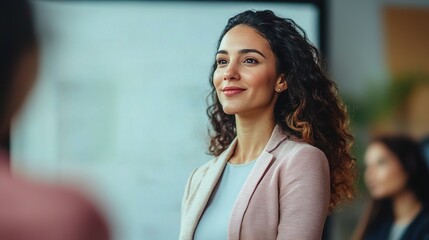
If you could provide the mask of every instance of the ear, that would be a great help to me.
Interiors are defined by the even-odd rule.
[[[275,91],[279,93],[284,91],[286,90],[288,86],[287,85],[286,79],[284,74],[280,74],[276,82]]]

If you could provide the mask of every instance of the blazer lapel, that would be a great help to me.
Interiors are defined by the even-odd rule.
[[[280,127],[281,126],[276,125],[268,142],[265,148],[260,155],[257,160],[255,165],[249,175],[241,191],[238,196],[234,206],[232,212],[229,224],[229,231],[228,235],[230,240],[238,240],[240,237],[240,233],[241,225],[244,215],[249,203],[252,196],[259,183],[275,159],[271,153],[283,140],[287,138],[287,135],[284,134]]]
[[[189,231],[191,234],[191,239],[193,239],[193,236],[199,221],[204,211],[212,193],[219,179],[222,174],[226,164],[230,157],[233,153],[238,139],[234,139],[231,143],[229,147],[220,155],[213,165],[209,168],[204,176],[201,181],[199,190],[195,197],[195,201],[191,206],[189,212],[194,214],[189,216],[188,220],[189,226],[193,226]]]

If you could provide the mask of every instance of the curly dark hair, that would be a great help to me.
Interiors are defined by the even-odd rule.
[[[230,18],[219,39],[217,47],[218,49],[222,39],[227,32],[237,25],[246,25],[253,28],[267,40],[276,58],[276,68],[277,74],[284,74],[288,88],[280,94],[275,105],[274,114],[275,121],[283,130],[288,135],[306,142],[322,150],[328,158],[330,169],[330,184],[331,194],[330,211],[341,202],[355,198],[354,183],[356,175],[356,163],[350,152],[352,147],[353,139],[348,127],[349,121],[346,107],[340,99],[336,85],[326,72],[324,63],[318,50],[308,39],[303,29],[290,19],[278,17],[271,11],[252,11],[248,10]],[[225,150],[236,136],[235,116],[226,114],[218,98],[213,81],[213,74],[217,66],[215,61],[209,81],[212,89],[207,99],[209,105],[207,112],[212,126],[209,130],[210,142],[209,151],[211,155],[217,156]]]

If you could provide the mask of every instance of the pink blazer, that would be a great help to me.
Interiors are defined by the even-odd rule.
[[[280,126],[276,126],[269,141],[259,157],[236,200],[229,223],[228,240],[272,240],[276,239],[307,240],[321,239],[324,223],[327,215],[330,198],[330,186],[329,165],[325,154],[317,148],[305,143],[292,140],[281,130]],[[237,142],[236,138],[223,153],[192,172],[186,185],[182,205],[180,240],[192,240],[199,220],[228,160],[232,154]]]

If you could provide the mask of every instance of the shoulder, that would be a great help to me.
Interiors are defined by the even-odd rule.
[[[326,204],[329,205],[330,177],[329,163],[325,154],[318,148],[306,143],[297,141],[287,140],[280,145],[272,153],[275,159],[273,166],[274,168],[274,175],[278,177],[282,195],[286,196],[289,191],[300,185],[301,191],[302,192],[310,191],[309,196],[316,193],[319,195],[318,199],[325,199]]]
[[[108,239],[109,234],[107,222],[101,212],[93,201],[82,192],[70,186],[62,186],[32,181],[18,177],[9,177],[0,172],[0,178],[2,178],[0,203],[9,203],[0,205],[0,220],[9,226],[10,232],[0,232],[0,238],[3,239],[4,234],[18,234],[18,232],[13,232],[16,228],[15,223],[20,222],[20,229],[25,230],[38,229],[37,234],[27,238],[27,233],[32,231],[21,231],[23,239],[46,239],[48,235],[54,238],[59,239],[71,232],[79,234],[80,238],[71,236],[66,239]],[[17,221],[4,222],[5,219],[13,219]],[[3,211],[5,207],[7,205],[8,211]],[[21,209],[25,209],[25,211],[18,211]]]
[[[321,223],[328,213],[330,198],[330,178],[329,165],[325,154],[319,149],[309,144],[297,141],[285,140],[273,153],[274,159],[274,167],[273,176],[275,176],[278,184],[280,204],[283,204],[285,212],[291,209],[307,209],[296,216],[304,223],[312,219]],[[311,214],[311,218],[307,217]]]
[[[76,233],[79,233],[80,239],[109,239],[108,222],[94,198],[93,199],[83,191],[71,186],[56,186],[42,187],[39,188],[45,188],[45,191],[49,193],[45,200],[46,202],[55,212],[51,212],[53,218],[57,218],[58,220],[50,226],[56,226],[60,229],[67,229]],[[60,230],[58,234],[63,234]],[[44,199],[40,198],[40,202]],[[43,202],[39,206],[43,206]],[[91,225],[91,228],[86,227]]]
[[[305,142],[289,139],[284,140],[272,153],[276,158],[279,164],[285,167],[289,167],[290,164],[294,164],[298,162],[298,163],[306,165],[306,164],[319,165],[328,165],[328,160],[324,152],[320,149],[316,147]]]
[[[182,201],[182,212],[185,205],[190,204],[187,202],[192,201],[193,197],[197,192],[210,186],[211,181],[218,175],[221,170],[222,165],[220,157],[215,157],[201,166],[193,170],[189,176],[186,184],[184,193]],[[204,181],[205,179],[209,179],[209,181]]]
[[[203,174],[208,171],[211,167],[218,163],[219,158],[217,157],[213,157],[212,159],[200,166],[195,169],[195,173],[198,174]]]
[[[421,239],[429,239],[429,209],[426,207],[425,206],[415,221],[411,224],[410,228],[417,234],[417,232],[419,236],[415,236],[416,238]]]
[[[188,181],[190,183],[201,181],[201,180],[208,172],[212,167],[218,163],[219,159],[218,157],[215,157],[213,158],[207,162],[193,170],[190,175]]]

